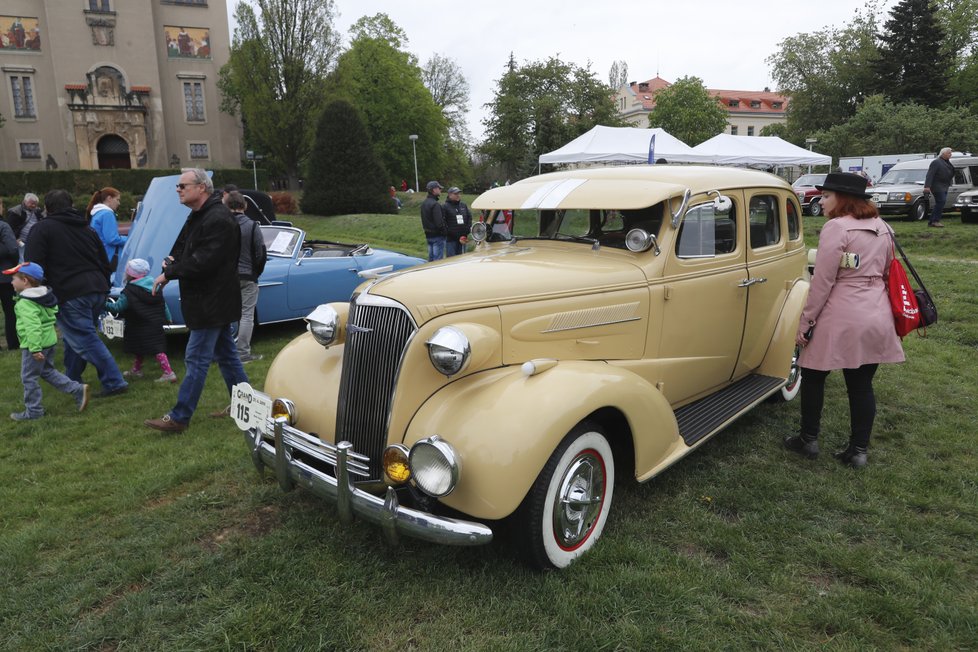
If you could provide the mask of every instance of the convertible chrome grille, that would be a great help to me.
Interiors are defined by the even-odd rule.
[[[351,302],[344,355],[337,416],[336,441],[350,441],[354,450],[370,457],[369,479],[380,479],[382,453],[386,445],[390,410],[403,354],[416,328],[412,317],[401,305],[389,300],[368,295],[360,295]]]

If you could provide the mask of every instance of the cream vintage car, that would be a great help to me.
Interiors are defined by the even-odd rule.
[[[476,251],[376,278],[360,286],[349,303],[322,305],[307,317],[308,331],[281,350],[268,372],[263,393],[241,384],[233,392],[232,416],[243,430],[256,467],[272,469],[285,491],[299,485],[335,504],[340,519],[360,518],[378,525],[392,541],[400,534],[442,544],[473,545],[489,543],[496,527],[511,527],[518,548],[536,568],[563,567],[595,545],[612,507],[614,483],[630,476],[641,483],[651,479],[768,397],[792,398],[798,389],[794,336],[808,289],[800,207],[791,186],[771,174],[731,168],[657,165],[567,171],[538,176],[485,192],[472,205],[490,217],[473,228]],[[514,236],[523,222],[536,226],[529,237]]]

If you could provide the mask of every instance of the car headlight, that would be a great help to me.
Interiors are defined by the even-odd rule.
[[[909,203],[913,198],[912,194],[907,192],[897,192],[893,193],[889,193],[888,200],[891,201],[901,201],[905,203]]]
[[[437,371],[448,377],[456,374],[463,370],[471,355],[471,348],[468,338],[460,329],[453,326],[446,326],[438,329],[426,343],[428,347],[429,359]]]
[[[409,450],[403,444],[394,444],[385,449],[382,456],[382,466],[387,479],[393,484],[403,484],[409,480],[411,476],[409,461]]]
[[[411,448],[409,462],[411,474],[418,488],[425,493],[433,497],[442,497],[448,495],[455,487],[458,481],[460,468],[458,455],[450,444],[436,434],[428,438],[420,440]]]
[[[339,316],[335,309],[329,305],[324,304],[319,306],[304,319],[307,321],[307,328],[317,342],[326,348],[335,343],[340,329],[339,320]]]

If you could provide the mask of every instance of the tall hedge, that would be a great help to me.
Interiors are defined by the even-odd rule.
[[[383,165],[374,152],[369,136],[356,109],[347,101],[335,100],[325,106],[319,120],[314,148],[309,160],[301,206],[303,212],[325,216],[345,214],[396,212],[396,207],[389,193],[389,178]]]

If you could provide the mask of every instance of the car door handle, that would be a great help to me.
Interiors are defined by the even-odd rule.
[[[767,279],[761,277],[759,278],[750,278],[742,280],[738,285],[738,287],[748,287],[753,285],[767,282]]]

